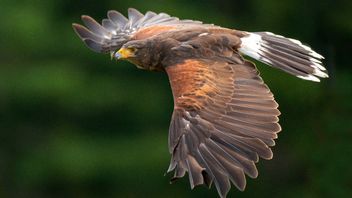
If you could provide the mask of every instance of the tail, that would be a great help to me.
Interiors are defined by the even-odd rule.
[[[297,40],[288,38],[268,32],[257,32],[253,33],[250,33],[246,36],[241,38],[241,46],[239,49],[240,52],[268,65],[282,70],[288,73],[303,79],[318,82],[321,80],[317,77],[323,78],[327,78],[328,76],[327,72],[321,61],[324,57],[314,51],[309,47],[303,44]]]

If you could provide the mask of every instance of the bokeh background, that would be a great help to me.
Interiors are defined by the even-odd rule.
[[[270,31],[300,40],[311,45],[315,50],[327,57],[325,62],[331,78],[318,83],[304,81],[258,63],[258,67],[264,79],[275,94],[282,113],[280,120],[283,130],[274,149],[274,159],[270,161],[262,160],[258,163],[259,176],[256,180],[248,179],[246,192],[242,192],[232,189],[228,197],[352,197],[352,76],[351,56],[352,48],[352,1],[332,0],[315,1],[299,0],[251,0],[241,1],[212,0],[134,1],[106,0],[94,1],[46,0],[18,1],[0,0],[0,197],[88,197],[217,197],[216,190],[199,187],[191,191],[186,177],[173,184],[169,184],[170,175],[164,176],[170,158],[167,147],[168,129],[173,103],[166,74],[138,70],[130,63],[110,61],[109,55],[97,54],[87,49],[72,30],[71,22],[80,22],[80,14],[87,14],[99,19],[105,18],[107,10],[114,9],[126,14],[128,7],[134,7],[142,11],[164,12],[183,18],[195,19],[228,27],[250,31]]]

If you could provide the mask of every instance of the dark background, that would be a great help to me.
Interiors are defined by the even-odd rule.
[[[325,64],[329,71],[330,78],[319,83],[305,81],[258,63],[263,78],[275,94],[282,113],[280,120],[283,130],[274,149],[274,159],[270,161],[262,160],[258,163],[259,176],[256,180],[248,179],[246,191],[240,192],[233,188],[228,197],[352,197],[352,70],[350,65],[352,37],[352,1],[263,0],[231,1],[212,0],[136,1],[105,0],[101,1],[48,1],[23,1],[1,0],[0,5],[0,197],[195,197],[217,197],[216,190],[199,187],[191,192],[187,177],[169,185],[170,175],[164,176],[170,158],[167,147],[168,129],[173,102],[166,74],[138,70],[130,63],[110,61],[109,55],[101,55],[88,50],[72,30],[71,22],[80,22],[80,15],[87,14],[100,20],[106,16],[106,10],[115,9],[125,14],[128,7],[134,7],[143,12],[149,11],[164,12],[183,18],[195,19],[227,27],[250,31],[270,31],[301,40],[326,57]]]

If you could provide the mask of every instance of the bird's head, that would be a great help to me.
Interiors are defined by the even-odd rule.
[[[158,56],[158,55],[152,52],[152,49],[151,42],[147,40],[140,40],[136,41],[132,41],[128,42],[125,44],[119,49],[111,52],[111,57],[112,59],[121,60],[126,60],[134,64],[139,68],[142,69],[146,69],[153,70],[154,67],[158,64],[156,56]]]

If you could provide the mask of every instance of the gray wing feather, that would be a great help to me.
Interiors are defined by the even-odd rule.
[[[83,15],[82,18],[82,20],[86,27],[94,33],[98,35],[104,36],[108,36],[109,35],[109,31],[105,28],[102,26],[92,18],[89,16]]]
[[[75,25],[75,30],[76,32],[82,40],[88,38],[97,42],[102,42],[103,38],[97,35],[91,31],[89,30],[85,27],[81,25],[77,25],[79,24]]]
[[[130,26],[126,28],[136,28],[134,27],[138,24],[136,22],[140,20],[140,19],[144,17],[144,15],[142,14],[137,10],[133,8],[129,8],[128,11],[129,25]]]
[[[141,20],[138,24],[137,28],[142,27],[151,19],[157,15],[156,13],[149,11],[148,11]]]
[[[108,14],[108,18],[120,28],[125,26],[125,25],[128,21],[128,19],[122,15],[122,14],[114,10],[109,10],[107,16]]]
[[[157,14],[153,12],[149,11],[144,15],[137,10],[133,8],[128,8],[128,19],[118,12],[114,10],[108,11],[107,15],[108,19],[103,19],[101,25],[91,17],[84,15],[82,17],[83,24],[87,27],[77,24],[72,24],[75,31],[84,43],[92,50],[96,52],[104,53],[108,53],[115,50],[120,48],[123,44],[129,41],[129,40],[139,29],[155,25],[171,25],[194,24],[203,24],[199,21],[185,20],[180,20],[176,17],[172,17],[165,13],[161,13]]]
[[[110,20],[108,19],[103,19],[102,22],[102,26],[109,31],[113,31],[117,29],[119,27]]]

